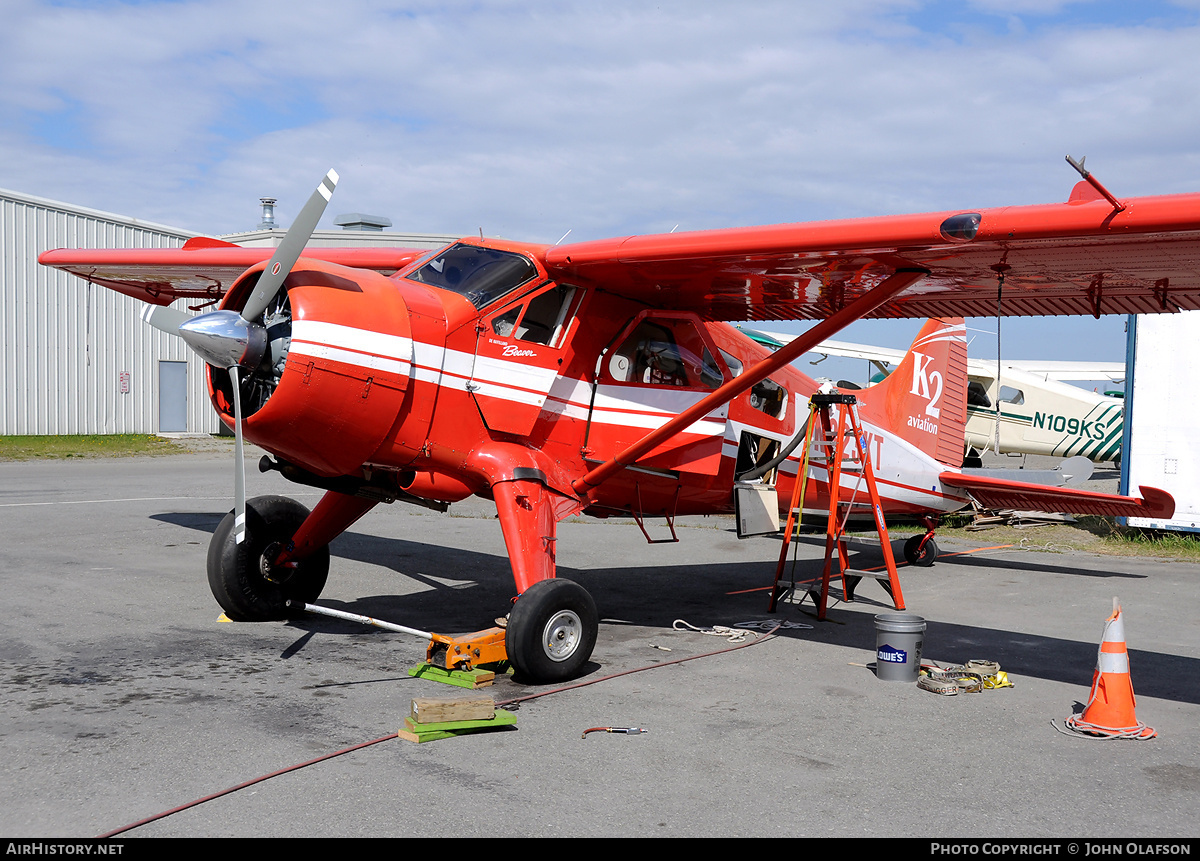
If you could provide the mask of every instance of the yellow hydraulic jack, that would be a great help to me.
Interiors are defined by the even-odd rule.
[[[420,630],[361,615],[301,602],[287,601],[288,609],[295,609],[381,628],[389,631],[413,635],[428,641],[426,666],[453,673],[459,671],[470,672],[484,665],[492,665],[508,661],[505,643],[505,628],[495,627],[454,637]],[[427,676],[423,671],[416,675]]]

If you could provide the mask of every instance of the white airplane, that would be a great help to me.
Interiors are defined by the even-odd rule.
[[[990,450],[1002,454],[1034,454],[1061,457],[1083,456],[1096,463],[1119,460],[1123,428],[1124,400],[1066,384],[1067,380],[1098,380],[1123,381],[1125,369],[1122,363],[1022,360],[1001,360],[997,382],[997,362],[968,358],[967,423],[963,466],[979,467],[981,454]],[[885,376],[902,361],[905,351],[830,340],[819,343],[811,352],[824,358],[834,356],[867,360]],[[744,332],[770,348],[784,345],[797,336],[743,328]],[[846,381],[837,381],[838,387],[847,388]]]

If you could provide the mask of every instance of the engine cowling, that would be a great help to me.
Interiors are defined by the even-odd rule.
[[[412,371],[413,345],[408,309],[394,282],[377,273],[305,258],[296,263],[278,294],[264,311],[262,323],[267,329],[269,345],[261,364],[243,375],[244,437],[277,455],[323,476],[345,475],[360,468],[381,445],[402,411]],[[213,403],[226,424],[233,424],[232,392],[226,373],[209,368],[209,387]],[[236,310],[244,304],[263,269],[259,266],[247,271],[230,289],[221,308]]]

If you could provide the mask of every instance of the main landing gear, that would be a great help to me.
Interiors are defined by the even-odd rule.
[[[241,544],[236,544],[234,532],[235,511],[228,513],[217,528],[209,546],[207,565],[209,584],[215,598],[230,619],[241,622],[280,620],[291,615],[285,603],[288,599],[308,603],[320,596],[328,575],[330,560],[328,547],[323,547],[307,556],[294,567],[272,569],[270,563],[283,543],[289,542],[310,512],[303,505],[288,498],[277,496],[263,496],[246,501],[246,537]]]
[[[588,660],[596,643],[598,628],[598,615],[594,601],[587,591],[571,580],[553,578],[540,581],[529,587],[517,600],[509,616],[505,639],[509,659],[520,677],[534,682],[561,682],[574,677]]]
[[[281,496],[261,496],[246,502],[246,536],[242,544],[235,543],[235,512],[227,514],[215,532],[208,550],[208,579],[214,597],[231,620],[242,622],[282,620],[298,613],[286,604],[312,604],[320,594],[328,576],[330,556],[327,544],[292,564],[271,565],[309,516],[308,508]],[[571,580],[550,578],[535,583],[521,594],[512,609],[504,635],[505,650],[520,679],[538,683],[557,683],[577,676],[594,649],[598,631],[598,613],[593,599],[585,589]]]

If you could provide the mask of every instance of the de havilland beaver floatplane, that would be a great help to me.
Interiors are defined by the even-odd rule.
[[[494,500],[517,591],[503,638],[508,658],[524,678],[550,682],[575,676],[593,651],[599,622],[594,600],[579,584],[556,577],[556,523],[574,514],[658,516],[733,512],[735,481],[775,458],[779,498],[788,499],[801,462],[792,442],[803,433],[815,384],[790,363],[860,317],[931,318],[901,366],[884,383],[856,393],[884,514],[932,518],[968,505],[1169,518],[1175,504],[1168,494],[1145,486],[1132,498],[1018,482],[961,470],[967,379],[950,358],[966,349],[961,318],[967,316],[1161,313],[1200,308],[1200,194],[1117,199],[1079,166],[1083,178],[1064,203],[626,237],[551,246],[469,237],[439,250],[305,247],[337,182],[331,170],[276,249],[241,248],[215,239],[193,239],[178,249],[48,250],[40,262],[145,301],[148,323],[181,336],[206,361],[212,404],[238,440],[234,506],[213,536],[208,555],[209,585],[230,619],[247,621],[285,618],[289,602],[317,599],[329,570],[329,543],[379,502],[403,500],[441,509],[472,494]],[[312,511],[282,496],[245,499],[242,437],[271,452],[265,467],[326,492]],[[816,320],[809,331],[772,354],[723,321]],[[828,499],[827,474],[812,465],[805,497],[819,507]],[[219,300],[219,309],[195,314],[171,306],[177,300],[199,306]]]

